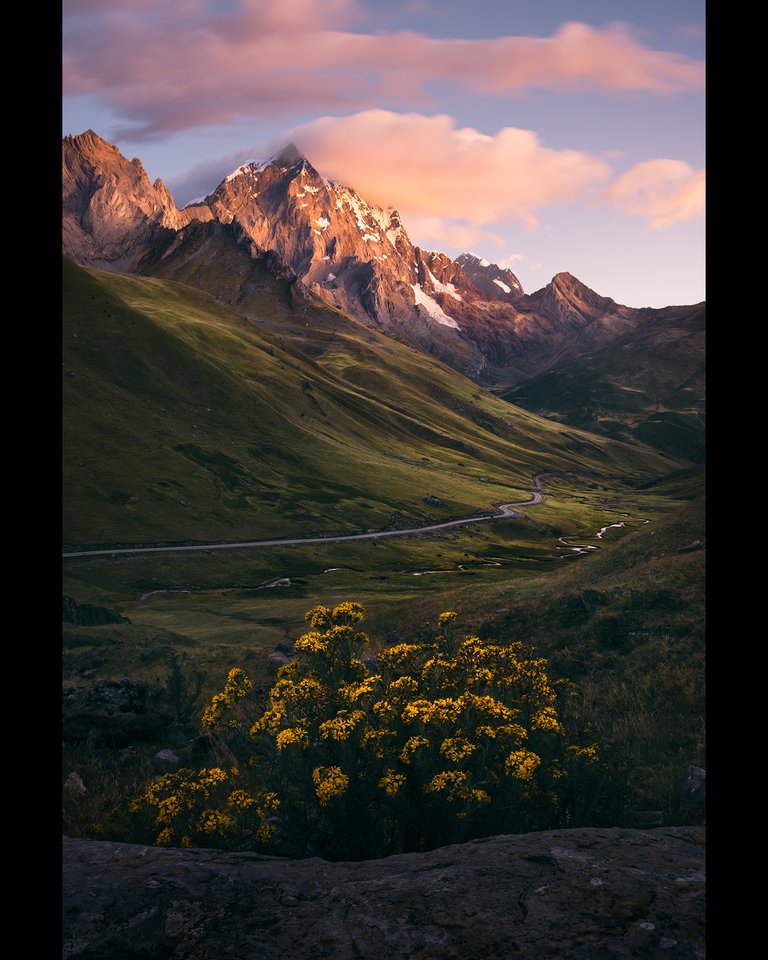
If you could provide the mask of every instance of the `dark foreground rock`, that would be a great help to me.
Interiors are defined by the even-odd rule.
[[[168,729],[177,716],[168,694],[160,688],[143,682],[125,679],[120,681],[96,681],[87,686],[67,688],[63,692],[62,737],[67,742],[81,742],[89,739],[95,743],[127,744],[159,736]]]
[[[84,960],[317,960],[509,960],[513,958],[576,960],[619,960],[641,958],[700,960],[704,957],[704,830],[696,826],[647,830],[587,828],[491,838],[432,851],[354,863],[332,863],[316,859],[292,861],[249,853],[171,849],[67,838],[64,842],[63,957]]]

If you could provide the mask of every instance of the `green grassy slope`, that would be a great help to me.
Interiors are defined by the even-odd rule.
[[[640,441],[668,454],[699,463],[704,459],[704,382],[705,316],[702,308],[685,316],[657,318],[594,354],[540,375],[504,394],[506,399],[545,416],[588,430],[627,441]]]
[[[672,470],[677,464],[662,456],[549,422],[488,395],[456,372],[331,310],[306,303],[297,308],[267,292],[249,308],[264,320],[260,323],[183,284],[83,269],[64,261],[64,541],[69,545],[254,538],[327,531],[346,531],[429,522],[491,509],[495,503],[524,498],[532,475],[540,469],[582,471],[623,479],[633,485]],[[446,504],[436,509],[423,502],[432,493]]]

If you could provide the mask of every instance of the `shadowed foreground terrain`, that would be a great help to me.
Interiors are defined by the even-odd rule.
[[[82,960],[143,958],[147,960],[257,960],[392,960],[396,958],[440,958],[444,960],[498,960],[521,956],[537,960],[613,960],[662,957],[671,960],[703,960],[704,950],[704,828],[676,827],[648,830],[587,828],[495,837],[426,852],[352,863],[332,863],[315,858],[297,862],[250,853],[172,849],[64,838],[64,958]]]

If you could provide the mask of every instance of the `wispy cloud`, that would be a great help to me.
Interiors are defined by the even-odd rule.
[[[423,109],[431,102],[429,90],[436,84],[449,84],[476,94],[509,97],[537,89],[565,91],[641,91],[661,94],[702,88],[705,68],[701,62],[676,53],[648,48],[620,24],[603,29],[576,22],[565,23],[550,37],[514,36],[479,40],[439,39],[412,32],[366,34],[353,31],[360,12],[354,0],[242,0],[230,14],[203,0],[116,0],[107,4],[93,0],[65,0],[64,91],[69,94],[95,94],[128,124],[123,132],[136,138],[157,136],[168,131],[223,124],[249,117],[273,118],[291,112],[357,110],[383,103],[396,108]]]
[[[705,170],[695,170],[683,161],[667,159],[656,159],[637,164],[617,179],[606,191],[607,198],[623,211],[645,217],[653,228],[664,228],[680,222],[703,217],[705,212]]]

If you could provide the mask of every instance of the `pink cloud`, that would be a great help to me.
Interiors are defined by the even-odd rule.
[[[512,269],[515,263],[522,262],[525,258],[521,253],[512,253],[498,262],[498,266],[508,269]]]
[[[482,95],[516,96],[532,89],[671,92],[702,88],[704,64],[679,54],[648,49],[619,24],[602,30],[582,23],[566,23],[551,37],[517,36],[475,40],[437,39],[411,32],[368,34],[351,32],[360,12],[354,0],[243,0],[235,13],[213,13],[206,0],[122,0],[100,5],[90,0],[69,0],[65,5],[64,91],[68,94],[96,94],[129,123],[133,136],[154,136],[165,131],[224,124],[245,117],[276,117],[294,111],[362,109],[382,100],[404,108],[422,107],[430,102],[427,89],[433,83],[448,83]]]
[[[498,248],[504,247],[506,241],[498,234],[467,223],[457,222],[435,216],[424,216],[409,209],[404,216],[405,227],[412,242],[423,248],[455,248],[463,251],[476,246],[490,244]]]
[[[625,212],[645,217],[653,228],[665,228],[675,223],[703,217],[705,212],[705,173],[704,169],[696,171],[684,161],[665,159],[657,159],[637,164],[617,179],[606,191],[606,197]]]
[[[448,221],[460,218],[475,226],[519,218],[531,230],[538,224],[536,211],[547,206],[563,204],[589,196],[610,176],[610,167],[600,158],[573,150],[552,150],[541,145],[535,132],[507,127],[492,136],[470,128],[456,128],[452,118],[445,115],[400,114],[382,110],[369,110],[345,117],[322,117],[287,132],[325,176],[351,185],[370,202],[395,207],[412,223],[420,216],[426,231],[432,218]]]

